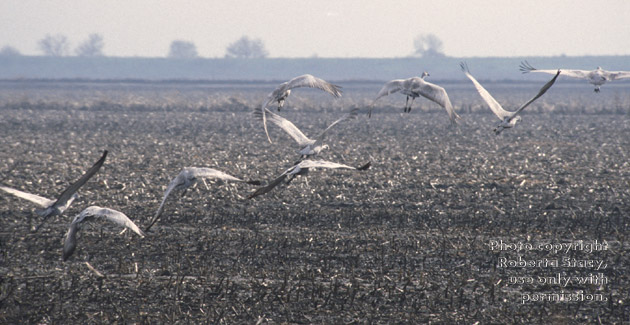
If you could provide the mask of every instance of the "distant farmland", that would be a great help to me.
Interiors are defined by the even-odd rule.
[[[88,58],[78,57],[5,56],[0,56],[0,79],[30,79],[35,78],[58,79],[140,79],[157,80],[174,79],[213,80],[217,81],[230,80],[284,80],[306,73],[317,75],[328,80],[337,81],[359,80],[380,81],[418,76],[424,71],[430,72],[432,80],[465,80],[459,68],[459,61],[467,61],[475,76],[480,80],[544,80],[547,76],[533,75],[522,75],[518,68],[520,62],[527,59],[534,67],[551,69],[560,68],[585,69],[589,70],[600,66],[608,70],[630,70],[630,56],[546,57],[478,58],[456,58],[452,57],[371,59],[365,58],[303,58],[287,59],[281,58],[259,59],[213,59],[207,58],[187,59],[105,57]]]

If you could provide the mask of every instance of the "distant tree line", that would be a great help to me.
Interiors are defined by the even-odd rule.
[[[57,57],[69,55],[70,44],[66,36],[61,34],[52,35],[48,34],[43,39],[39,40],[38,47],[45,56],[53,56]],[[89,35],[87,39],[81,42],[73,52],[78,56],[86,57],[93,56],[103,56],[104,40],[102,35],[95,33]]]
[[[414,50],[411,56],[428,57],[444,57],[443,48],[443,43],[436,35],[432,34],[420,34],[413,40]]]
[[[251,38],[245,35],[226,46],[225,58],[253,59],[260,58],[266,58],[269,54],[263,41],[258,38]],[[435,34],[420,34],[413,40],[414,52],[410,55],[413,57],[444,57],[442,41]],[[37,46],[44,56],[49,56],[58,57],[70,55],[70,42],[64,34],[48,35],[38,41]],[[104,39],[102,35],[97,33],[92,33],[74,49],[74,55],[82,57],[94,57],[105,56],[103,51],[105,44]],[[196,45],[192,41],[182,40],[172,40],[166,56],[169,58],[180,59],[193,59],[199,57]],[[9,45],[0,48],[0,56],[18,56],[22,54],[15,48]]]
[[[227,47],[225,58],[264,58],[268,56],[268,52],[265,48],[263,41],[260,39],[251,39],[246,36],[242,36],[242,37]]]
[[[181,40],[175,40],[171,42],[169,51],[167,57],[171,58],[184,59],[189,59],[198,57],[196,46],[193,42]]]
[[[22,54],[15,48],[11,46],[5,45],[7,46],[3,46],[0,50],[0,56],[18,56]]]
[[[268,52],[265,47],[264,43],[261,39],[257,38],[252,39],[247,36],[243,36],[227,46],[225,56],[227,58],[264,58],[268,56]],[[60,57],[70,55],[70,43],[67,37],[63,34],[47,35],[38,41],[37,46],[44,56]],[[74,49],[74,55],[84,57],[93,57],[104,56],[103,48],[105,44],[103,36],[97,33],[92,33]],[[171,41],[167,55],[168,58],[181,59],[193,59],[199,57],[196,45],[192,41],[178,40]],[[18,56],[22,54],[14,47],[5,44],[0,50],[0,56]]]
[[[240,58],[244,59],[257,58],[264,58],[268,56],[268,52],[265,47],[264,42],[260,39],[252,39],[247,36],[243,36],[227,46],[225,57],[228,58]],[[168,58],[187,59],[198,58],[198,53],[195,45],[192,41],[175,40],[171,42],[168,54]]]

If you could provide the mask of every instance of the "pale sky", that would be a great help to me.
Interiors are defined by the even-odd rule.
[[[403,57],[413,53],[413,39],[420,34],[434,34],[443,41],[445,55],[459,57],[490,56],[506,57],[570,55],[630,55],[630,0],[487,0],[431,0],[224,0],[1,0],[0,5],[0,47],[10,45],[26,55],[41,55],[36,43],[48,34],[62,34],[68,37],[72,54],[75,47],[92,33],[100,33],[104,38],[104,53],[109,56],[132,56],[165,57],[173,40],[185,40],[194,42],[201,57],[223,57],[227,46],[244,35],[262,39],[271,57]]]

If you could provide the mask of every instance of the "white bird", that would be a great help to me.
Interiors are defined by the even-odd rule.
[[[444,88],[434,84],[425,81],[424,78],[430,75],[425,71],[420,77],[414,77],[407,79],[397,79],[387,82],[378,93],[371,106],[368,114],[371,118],[371,113],[375,102],[380,98],[394,93],[399,92],[407,96],[404,112],[410,112],[415,98],[422,96],[438,104],[445,109],[449,116],[451,123],[456,123],[456,120],[461,118],[454,110],[447,93]],[[409,98],[412,98],[411,103],[409,102]]]
[[[461,62],[460,67],[465,74],[473,83],[477,91],[493,112],[502,122],[494,129],[495,134],[500,134],[505,129],[514,127],[522,118],[518,115],[522,110],[544,94],[554,83],[561,71],[557,70],[555,76],[541,88],[539,92],[531,99],[517,109],[516,111],[512,112],[504,110],[500,104],[494,99],[486,89],[484,89],[470,73],[466,63]]]
[[[348,120],[356,118],[358,112],[358,108],[355,108],[332,123],[325,129],[314,139],[309,138],[291,122],[283,117],[270,111],[266,108],[265,111],[268,117],[268,120],[282,129],[297,142],[301,149],[297,151],[303,158],[313,155],[318,155],[322,150],[330,148],[326,144],[322,144],[326,132],[339,123]],[[257,109],[253,112],[258,118],[262,119],[262,115]]]
[[[160,205],[154,217],[149,225],[145,229],[147,232],[159,218],[163,211],[165,202],[172,191],[177,189],[179,190],[183,190],[182,197],[185,193],[185,190],[199,179],[203,181],[207,189],[209,189],[204,179],[217,179],[225,181],[240,182],[256,185],[260,185],[260,181],[246,181],[212,168],[198,167],[184,167],[181,171],[169,184],[165,192]]]
[[[573,70],[561,69],[561,74],[570,77],[588,80],[591,85],[592,83],[595,87],[594,92],[599,93],[600,91],[600,87],[608,81],[611,81],[619,79],[630,78],[630,71],[608,71],[604,70],[600,67],[594,70]],[[523,73],[535,72],[539,72],[551,74],[555,74],[558,70],[539,70],[530,65],[527,61],[522,61],[519,67]]]
[[[36,211],[39,215],[43,216],[43,219],[39,225],[34,228],[36,232],[45,222],[50,216],[58,215],[62,215],[65,211],[78,196],[76,193],[94,174],[96,174],[103,164],[109,151],[105,150],[100,159],[74,183],[64,190],[56,200],[49,199],[41,196],[25,192],[12,188],[4,186],[0,186],[2,190],[23,199],[33,202],[44,209]]]
[[[283,106],[286,98],[290,95],[292,88],[307,87],[320,89],[329,93],[337,98],[341,97],[341,87],[327,82],[322,79],[313,76],[309,74],[305,74],[294,78],[281,84],[272,92],[268,96],[266,101],[261,107],[261,111],[264,129],[269,142],[272,143],[267,130],[265,110],[272,102],[276,101],[278,104],[277,108],[279,112]]]
[[[63,260],[66,261],[73,253],[77,245],[76,238],[76,234],[80,227],[81,223],[97,218],[101,218],[115,223],[119,225],[130,229],[139,235],[143,238],[145,237],[145,233],[123,213],[113,209],[98,207],[100,206],[90,206],[84,210],[74,218],[65,236],[63,252]]]
[[[258,189],[246,198],[251,199],[255,197],[269,192],[284,180],[289,177],[286,184],[289,184],[297,175],[307,175],[309,168],[322,168],[337,169],[341,168],[348,169],[352,169],[361,171],[369,169],[371,162],[369,162],[364,165],[359,167],[355,167],[323,160],[304,160],[289,168],[278,177],[265,186]]]

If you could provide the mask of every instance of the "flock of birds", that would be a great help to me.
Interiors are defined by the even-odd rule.
[[[321,89],[335,97],[341,97],[341,87],[327,82],[319,78],[306,74],[283,83],[270,93],[262,106],[254,111],[255,117],[262,121],[267,140],[272,143],[267,127],[267,121],[282,129],[298,143],[300,159],[279,176],[253,192],[246,198],[250,199],[269,192],[284,181],[288,185],[297,175],[305,175],[311,168],[346,169],[364,171],[371,167],[371,161],[358,167],[322,160],[307,159],[316,155],[329,147],[323,143],[324,135],[332,128],[342,122],[356,118],[358,114],[358,107],[336,120],[314,138],[309,138],[290,121],[268,109],[272,103],[277,102],[277,111],[281,110],[292,89],[304,87]],[[154,217],[143,231],[128,217],[123,212],[97,206],[88,206],[73,219],[65,236],[62,259],[66,261],[73,253],[77,245],[76,235],[83,222],[95,219],[102,219],[112,222],[130,230],[143,237],[162,215],[167,198],[176,190],[181,191],[183,196],[188,188],[200,179],[207,188],[206,179],[261,185],[259,180],[244,180],[212,168],[200,167],[186,167],[169,183]],[[462,62],[460,66],[466,77],[470,79],[481,97],[500,121],[494,131],[497,135],[507,128],[513,128],[521,119],[519,115],[525,108],[548,91],[553,85],[560,74],[572,77],[585,79],[595,86],[595,92],[599,92],[601,85],[608,81],[630,77],[630,72],[622,71],[610,72],[598,68],[592,71],[578,70],[537,70],[525,60],[520,66],[522,73],[535,72],[554,74],[553,78],[544,85],[535,96],[513,112],[505,110],[492,96],[471,74],[466,63]],[[454,110],[445,88],[423,80],[430,75],[425,71],[421,76],[407,79],[397,79],[387,82],[378,93],[369,110],[369,118],[375,102],[380,98],[398,92],[407,96],[404,112],[410,112],[415,98],[422,96],[436,103],[445,109],[452,124],[456,124],[460,117]],[[39,230],[49,217],[63,214],[77,197],[77,192],[90,178],[96,174],[105,162],[108,152],[104,151],[99,160],[54,200],[0,185],[0,189],[8,193],[39,205],[43,209],[36,211],[42,218],[41,223],[33,228],[33,232]]]

